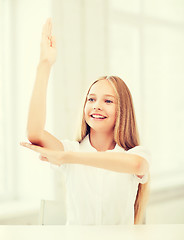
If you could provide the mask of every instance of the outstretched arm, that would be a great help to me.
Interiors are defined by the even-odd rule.
[[[50,150],[46,148],[36,146],[31,144],[25,143],[21,143],[21,145],[42,154],[41,160],[51,162],[49,163],[55,164],[60,166],[61,165],[66,163],[69,164],[81,164],[109,170],[117,172],[127,173],[134,174],[141,176],[146,174],[149,170],[149,165],[147,161],[143,158],[135,154],[132,154],[120,152],[70,152],[56,151]]]
[[[120,152],[68,152],[65,158],[65,162],[68,163],[82,164],[85,165],[101,168],[117,172],[130,173],[130,174],[143,175],[147,173],[149,169],[149,165],[147,161],[143,158],[135,154],[131,154]]]

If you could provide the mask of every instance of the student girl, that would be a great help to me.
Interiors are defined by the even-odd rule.
[[[60,141],[44,129],[46,114],[46,93],[49,74],[52,66],[56,58],[56,43],[55,38],[51,35],[52,27],[51,19],[48,19],[43,28],[42,35],[40,61],[38,65],[36,79],[30,104],[27,128],[28,140],[32,143],[21,143],[21,145],[37,152],[40,153],[40,159],[50,163],[52,167],[56,168],[64,174],[66,182],[66,189],[67,225],[84,225],[88,224],[93,225],[139,224],[143,222],[149,189],[149,167],[150,155],[146,148],[140,145],[132,99],[130,91],[122,79],[116,76],[104,76],[97,79],[90,87],[87,94],[84,105],[80,136],[76,141],[64,140]]]

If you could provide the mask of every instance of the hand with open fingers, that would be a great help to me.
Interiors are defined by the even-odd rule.
[[[40,46],[41,49],[40,54],[40,62],[47,62],[51,65],[53,65],[56,60],[56,52],[57,54],[56,47],[56,41],[55,36],[52,36],[52,22],[51,18],[48,18],[44,25],[43,24],[42,35]]]
[[[21,142],[20,145],[30,149],[41,154],[40,157],[40,158],[42,161],[46,161],[56,165],[60,166],[60,165],[65,163],[65,152],[63,151],[53,151],[53,150],[42,147],[32,144],[25,142]]]

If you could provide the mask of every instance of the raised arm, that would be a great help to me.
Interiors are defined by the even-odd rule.
[[[29,109],[27,127],[27,134],[28,140],[32,143],[40,146],[49,148],[55,150],[63,150],[63,146],[61,142],[45,130],[46,114],[46,101],[48,81],[52,66],[56,59],[56,43],[55,38],[51,35],[52,31],[52,24],[51,19],[47,19],[46,23],[43,25],[42,36],[40,47],[41,48],[40,55],[40,59],[39,63],[37,67],[35,83],[33,89]]]

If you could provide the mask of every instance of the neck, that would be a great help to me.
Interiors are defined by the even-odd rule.
[[[114,149],[114,148],[116,144],[114,140],[114,134],[112,133],[98,133],[93,130],[90,129],[90,133],[89,137],[91,145],[98,151],[103,151],[110,150]]]

